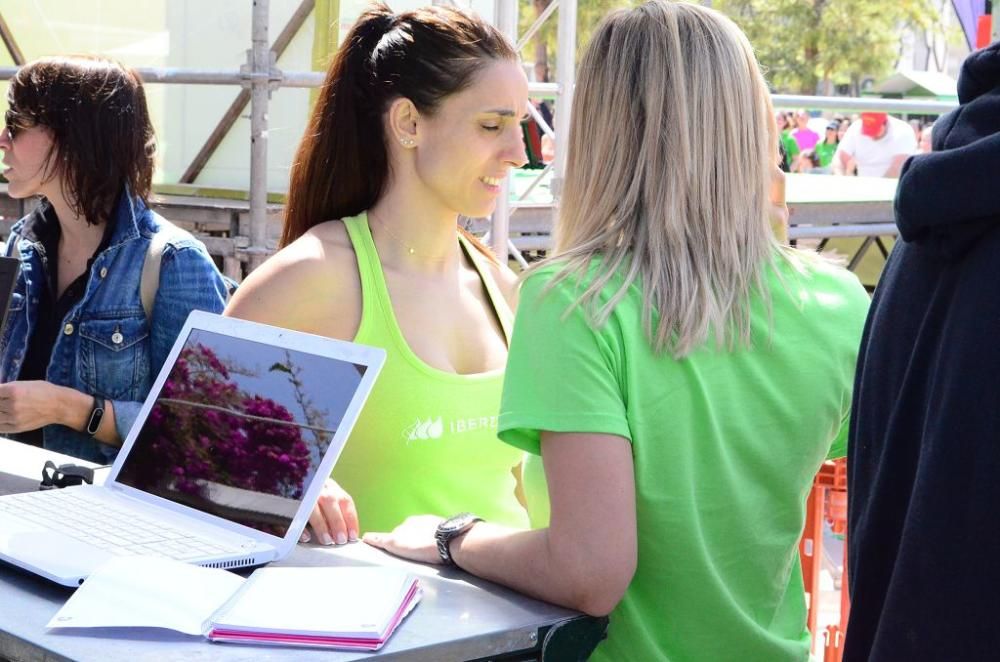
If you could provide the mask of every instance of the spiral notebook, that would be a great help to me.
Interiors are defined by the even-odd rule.
[[[258,569],[247,579],[223,570],[195,566],[170,560],[147,557],[115,557],[94,572],[47,624],[47,628],[164,628],[228,643],[279,645],[375,651],[382,647],[420,600],[419,581],[403,569],[376,567],[270,567]]]

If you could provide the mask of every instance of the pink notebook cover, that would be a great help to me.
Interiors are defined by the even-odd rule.
[[[207,635],[210,640],[227,643],[268,643],[272,644],[356,650],[379,650],[386,642],[401,622],[415,605],[418,599],[419,583],[415,579],[410,588],[381,638],[355,638],[320,635],[306,635],[275,633],[248,632],[240,630],[213,628]]]

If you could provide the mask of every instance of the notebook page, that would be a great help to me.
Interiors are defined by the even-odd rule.
[[[370,567],[270,567],[256,570],[248,580],[238,596],[215,617],[212,624],[216,629],[252,632],[274,632],[297,635],[321,635],[348,638],[382,638],[416,580],[403,569]]]
[[[167,559],[148,557],[112,557],[92,574],[47,624],[47,628],[134,627],[158,627],[195,635],[203,634],[205,625],[216,611],[247,581],[225,570],[206,568]]]

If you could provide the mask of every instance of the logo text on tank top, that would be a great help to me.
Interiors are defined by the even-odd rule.
[[[407,442],[422,440],[431,440],[440,439],[446,432],[452,435],[462,434],[485,429],[496,430],[498,425],[498,415],[462,418],[445,421],[442,417],[432,417],[425,419],[418,418],[413,424],[404,430],[403,435]]]

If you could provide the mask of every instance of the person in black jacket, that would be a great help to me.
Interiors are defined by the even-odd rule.
[[[958,88],[960,106],[934,124],[933,152],[908,159],[901,174],[894,206],[900,237],[876,291],[859,353],[850,436],[849,477],[849,571],[852,605],[844,659],[850,662],[865,660],[995,660],[1000,650],[997,593],[1000,588],[1000,238],[1000,42],[970,55],[962,67]]]

